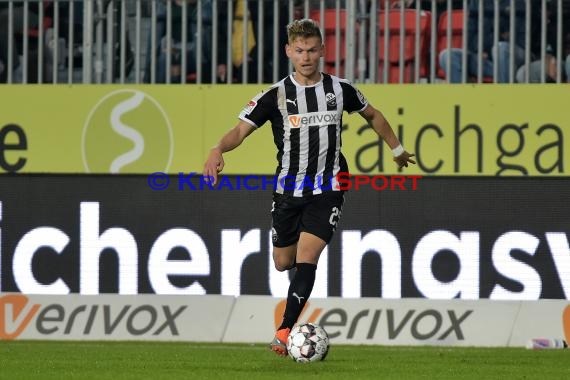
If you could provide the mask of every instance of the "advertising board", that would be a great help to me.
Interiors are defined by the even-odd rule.
[[[176,86],[144,85],[136,86],[0,86],[0,172],[39,173],[85,173],[148,174],[158,171],[174,174],[201,170],[208,151],[237,121],[237,116],[251,98],[266,87],[257,85],[215,86]],[[384,113],[407,150],[416,154],[417,165],[407,169],[406,173],[418,175],[557,176],[570,174],[570,128],[566,111],[567,85],[520,85],[515,86],[502,85],[484,86],[441,85],[435,86],[409,85],[392,86],[364,85],[358,86],[370,102]],[[362,174],[401,174],[391,160],[391,152],[358,114],[344,115],[342,132],[343,148],[351,172]],[[243,147],[227,154],[225,174],[274,174],[276,165],[276,153],[270,126],[263,126],[245,141]]]
[[[20,175],[0,176],[0,291],[33,294],[203,294],[284,296],[289,282],[288,273],[275,270],[271,257],[271,189],[200,189],[199,180],[172,175],[166,188],[157,191],[149,186],[149,177],[136,175]],[[570,299],[570,247],[568,242],[570,205],[567,201],[570,178],[468,177],[426,177],[416,180],[416,188],[408,187],[378,190],[366,185],[348,190],[337,232],[319,261],[314,297],[336,296],[350,298],[369,297],[398,298],[527,300],[546,299]],[[226,183],[237,183],[237,176],[226,177]]]

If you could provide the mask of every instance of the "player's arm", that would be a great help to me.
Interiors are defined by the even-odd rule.
[[[204,165],[203,175],[213,177],[213,185],[216,185],[218,173],[222,171],[224,166],[223,154],[234,149],[240,145],[244,140],[248,136],[252,133],[255,127],[248,123],[242,120],[240,120],[237,125],[226,133],[215,146],[211,149],[207,159]]]
[[[388,144],[395,156],[394,160],[397,164],[399,168],[407,167],[409,163],[415,164],[415,160],[411,159],[414,155],[405,151],[390,125],[381,112],[369,104],[359,113],[372,127],[377,134]]]

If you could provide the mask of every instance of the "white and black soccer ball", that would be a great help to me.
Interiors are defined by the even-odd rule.
[[[324,360],[329,350],[329,337],[325,330],[321,327],[312,323],[303,323],[293,327],[288,337],[287,344],[288,355],[297,362],[312,362]]]

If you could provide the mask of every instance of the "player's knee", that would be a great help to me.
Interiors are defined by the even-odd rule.
[[[274,265],[277,271],[281,272],[292,269],[295,265],[295,261],[287,258],[275,258],[274,263]]]
[[[281,272],[292,269],[293,265],[291,264],[287,264],[277,263],[276,261],[275,266],[276,270],[280,272]]]
[[[275,263],[275,267],[277,271],[282,272],[286,270],[286,267],[285,266],[278,264],[280,263]]]

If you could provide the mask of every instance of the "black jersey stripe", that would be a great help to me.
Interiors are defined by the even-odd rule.
[[[309,159],[304,180],[306,181],[304,182],[311,185],[304,186],[302,192],[303,196],[309,195],[314,192],[315,188],[314,187],[317,183],[316,178],[318,166],[318,159],[320,144],[319,132],[319,128],[314,128],[310,127],[308,135],[309,143]]]
[[[291,77],[287,77],[283,82],[285,89],[285,95],[286,99],[285,100],[287,111],[289,115],[294,115],[299,113],[299,110],[297,100],[297,90],[296,86],[290,78]]]
[[[323,88],[324,88],[326,104],[327,110],[332,111],[337,110],[336,94],[335,93],[331,76],[326,74],[323,74]]]
[[[328,144],[326,152],[325,164],[322,176],[322,189],[331,189],[332,187],[331,178],[334,172],[337,143],[338,125],[329,125],[327,131],[327,140]],[[323,87],[325,95],[326,107],[327,111],[332,111],[337,110],[339,105],[336,100],[338,95],[335,91],[332,78],[329,74],[323,74]]]
[[[326,184],[322,187],[325,188],[329,187],[330,179],[334,172],[336,154],[337,136],[337,129],[333,126],[328,126],[328,146],[326,154],[325,167],[323,173],[323,183]]]
[[[309,112],[318,112],[319,110],[319,103],[318,101],[316,92],[315,87],[309,87],[304,90],[307,108],[308,113]]]

